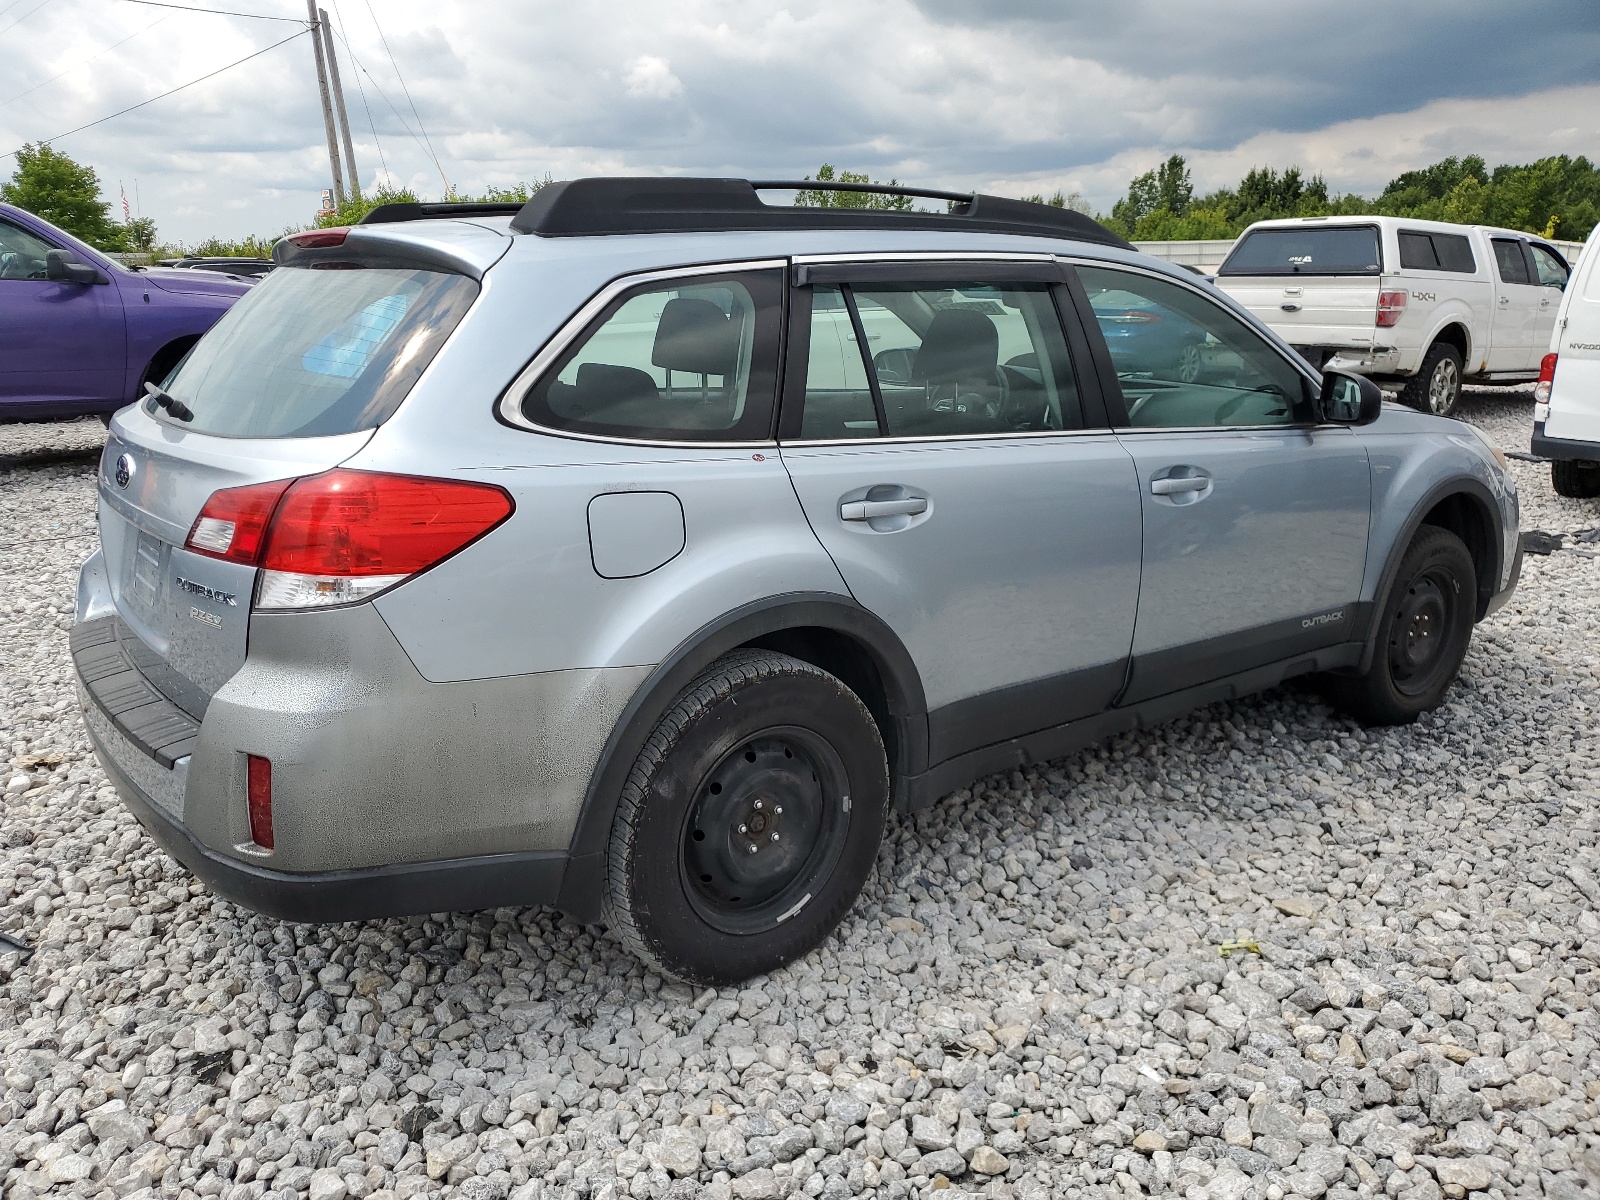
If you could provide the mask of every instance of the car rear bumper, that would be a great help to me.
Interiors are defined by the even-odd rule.
[[[1530,448],[1532,455],[1554,461],[1600,461],[1600,443],[1547,437],[1544,423],[1535,423]]]

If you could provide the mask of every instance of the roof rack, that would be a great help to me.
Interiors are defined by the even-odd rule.
[[[515,212],[511,225],[513,231],[545,237],[690,232],[826,229],[966,230],[1078,240],[1131,249],[1128,243],[1086,215],[1070,209],[988,195],[949,192],[889,185],[836,183],[832,181],[752,181],[741,179],[666,177],[608,177],[548,183],[524,205],[384,205],[362,220],[415,220],[423,217]],[[803,189],[861,192],[931,198],[952,203],[949,212],[930,212],[768,205],[757,192]],[[382,215],[392,209],[405,211],[397,216]]]
[[[516,214],[525,206],[522,202],[398,202],[379,205],[364,215],[357,224],[389,223],[442,218]]]

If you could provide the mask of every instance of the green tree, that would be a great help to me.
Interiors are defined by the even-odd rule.
[[[125,244],[125,229],[109,219],[109,203],[100,199],[98,178],[94,170],[56,151],[46,143],[29,143],[16,153],[17,167],[9,182],[0,185],[0,199],[33,213],[101,250],[121,250]]]
[[[794,205],[808,207],[857,208],[885,211],[915,211],[916,205],[913,197],[834,189],[819,188],[797,190]],[[835,169],[834,165],[823,163],[814,177],[807,175],[805,180],[821,184],[838,183],[870,184],[874,183],[867,174]],[[898,181],[892,178],[886,186],[899,186]]]
[[[127,250],[147,253],[153,251],[157,244],[157,229],[153,218],[140,217],[129,220],[124,227],[123,239]]]

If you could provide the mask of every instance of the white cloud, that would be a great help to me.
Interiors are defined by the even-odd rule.
[[[1600,11],[1591,0],[1528,0],[1513,14],[1491,0],[1454,0],[1448,46],[1432,16],[1395,9],[1392,0],[1344,0],[1339,8],[1238,0],[1185,8],[1137,0],[1113,7],[1081,0],[1017,0],[978,6],[967,0],[698,0],[508,0],[492,9],[426,0],[324,1],[349,42],[338,44],[360,175],[440,196],[447,180],[464,192],[540,177],[608,173],[809,174],[822,162],[931,186],[1017,192],[1076,190],[1106,208],[1132,177],[1175,150],[1189,155],[1200,188],[1234,181],[1249,165],[1299,163],[1339,186],[1371,191],[1395,173],[1450,153],[1481,152],[1494,163],[1556,152],[1599,154],[1594,85]],[[302,37],[223,74],[60,141],[59,148],[96,168],[110,197],[121,180],[166,237],[242,236],[309,222],[329,173],[308,40]],[[0,152],[77,127],[202,76],[294,32],[292,25],[85,0],[54,0],[4,36],[12,52],[0,93]],[[298,18],[300,0],[254,0],[251,9]],[[1563,31],[1558,38],[1526,36],[1540,21]],[[1353,28],[1381,29],[1383,36],[1349,37]],[[1534,81],[1546,91],[1506,98]]]
[[[642,55],[633,60],[626,71],[625,80],[627,94],[634,97],[663,100],[683,94],[684,87],[680,79],[673,73],[668,60],[657,56]]]

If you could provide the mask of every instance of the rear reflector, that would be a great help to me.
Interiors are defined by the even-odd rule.
[[[225,490],[212,494],[191,530],[185,548],[201,554],[263,569],[256,602],[257,608],[294,609],[353,603],[363,600],[455,554],[502,523],[515,508],[508,492],[489,484],[337,469],[313,476]]]
[[[1407,305],[1408,293],[1402,290],[1380,292],[1378,303],[1376,324],[1380,327],[1391,327],[1397,324]]]
[[[287,240],[298,247],[311,249],[339,247],[343,245],[350,231],[349,227],[338,227],[334,228],[307,231],[290,235]]]
[[[1540,372],[1534,390],[1534,397],[1536,404],[1549,404],[1553,388],[1553,380],[1556,369],[1558,357],[1557,353],[1551,353],[1544,356],[1541,362]]]
[[[247,799],[249,823],[252,842],[265,849],[274,849],[274,839],[272,817],[272,796],[271,763],[268,758],[247,754]]]

